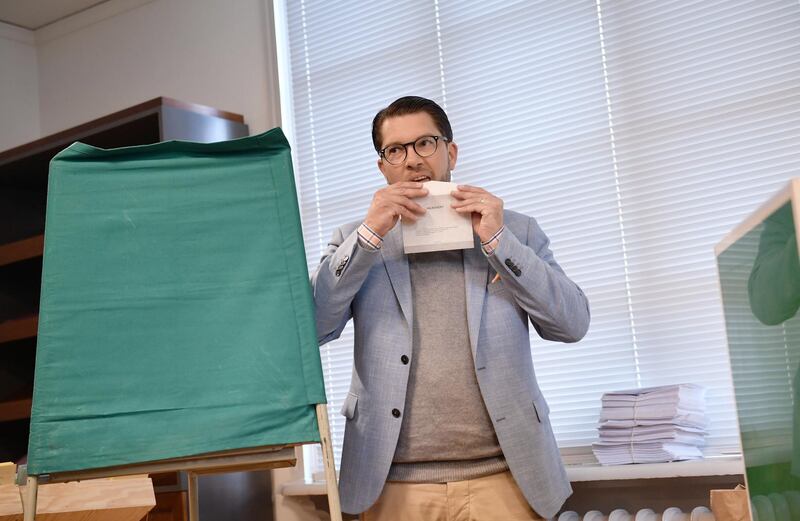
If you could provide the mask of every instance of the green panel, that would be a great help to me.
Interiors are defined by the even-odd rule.
[[[35,384],[29,444],[29,473],[36,474],[98,468],[194,455],[223,450],[319,440],[314,404],[326,402],[289,147],[279,128],[257,136],[209,144],[176,141],[106,150],[75,142],[51,161]]]
[[[800,413],[800,376],[797,371],[800,360],[800,318],[797,313],[800,302],[800,266],[792,205],[790,201],[770,215],[760,224],[741,237],[718,256],[718,263],[730,356],[731,366],[748,488],[757,517],[761,519],[790,519],[769,511],[779,512],[787,501],[800,501]]]

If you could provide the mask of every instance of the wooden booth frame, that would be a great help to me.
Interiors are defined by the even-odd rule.
[[[21,465],[17,480],[18,485],[24,486],[22,497],[24,521],[35,521],[39,485],[43,484],[165,472],[186,471],[188,475],[188,503],[189,521],[199,521],[199,500],[197,482],[197,475],[291,467],[296,464],[295,448],[304,444],[285,444],[216,452],[193,456],[93,469],[78,470],[39,475],[27,475],[26,471]],[[327,404],[316,404],[316,412],[321,441],[327,493],[331,517],[331,521],[342,521],[341,511],[327,408]]]

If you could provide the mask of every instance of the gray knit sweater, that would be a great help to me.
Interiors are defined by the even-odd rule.
[[[461,250],[408,255],[414,312],[412,353],[406,402],[398,444],[388,478],[392,481],[421,482],[444,482],[471,479],[507,470],[507,466],[478,387],[468,335],[463,258]]]

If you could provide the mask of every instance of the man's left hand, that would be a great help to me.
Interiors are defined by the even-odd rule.
[[[473,229],[483,243],[487,241],[503,226],[503,200],[481,188],[467,185],[458,185],[457,190],[450,193],[456,200],[451,205],[458,213],[471,212],[471,216]]]

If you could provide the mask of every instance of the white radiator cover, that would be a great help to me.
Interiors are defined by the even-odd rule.
[[[633,514],[624,509],[618,509],[614,510],[608,514],[595,510],[588,511],[582,516],[576,512],[572,511],[565,511],[558,516],[557,521],[714,521],[714,515],[706,506],[698,506],[691,510],[691,512],[685,512],[676,507],[672,507],[668,508],[662,512],[657,512],[648,508],[639,510]]]
[[[668,508],[660,513],[648,508],[639,510],[634,515],[623,509],[615,509],[607,515],[601,511],[593,510],[586,512],[583,516],[573,511],[565,511],[558,516],[557,521],[714,521],[715,517],[709,509],[703,506],[698,506],[687,513],[676,507]],[[785,491],[785,492],[754,496],[751,500],[751,508],[753,512],[753,521],[781,521],[795,519],[800,519],[800,491]]]

